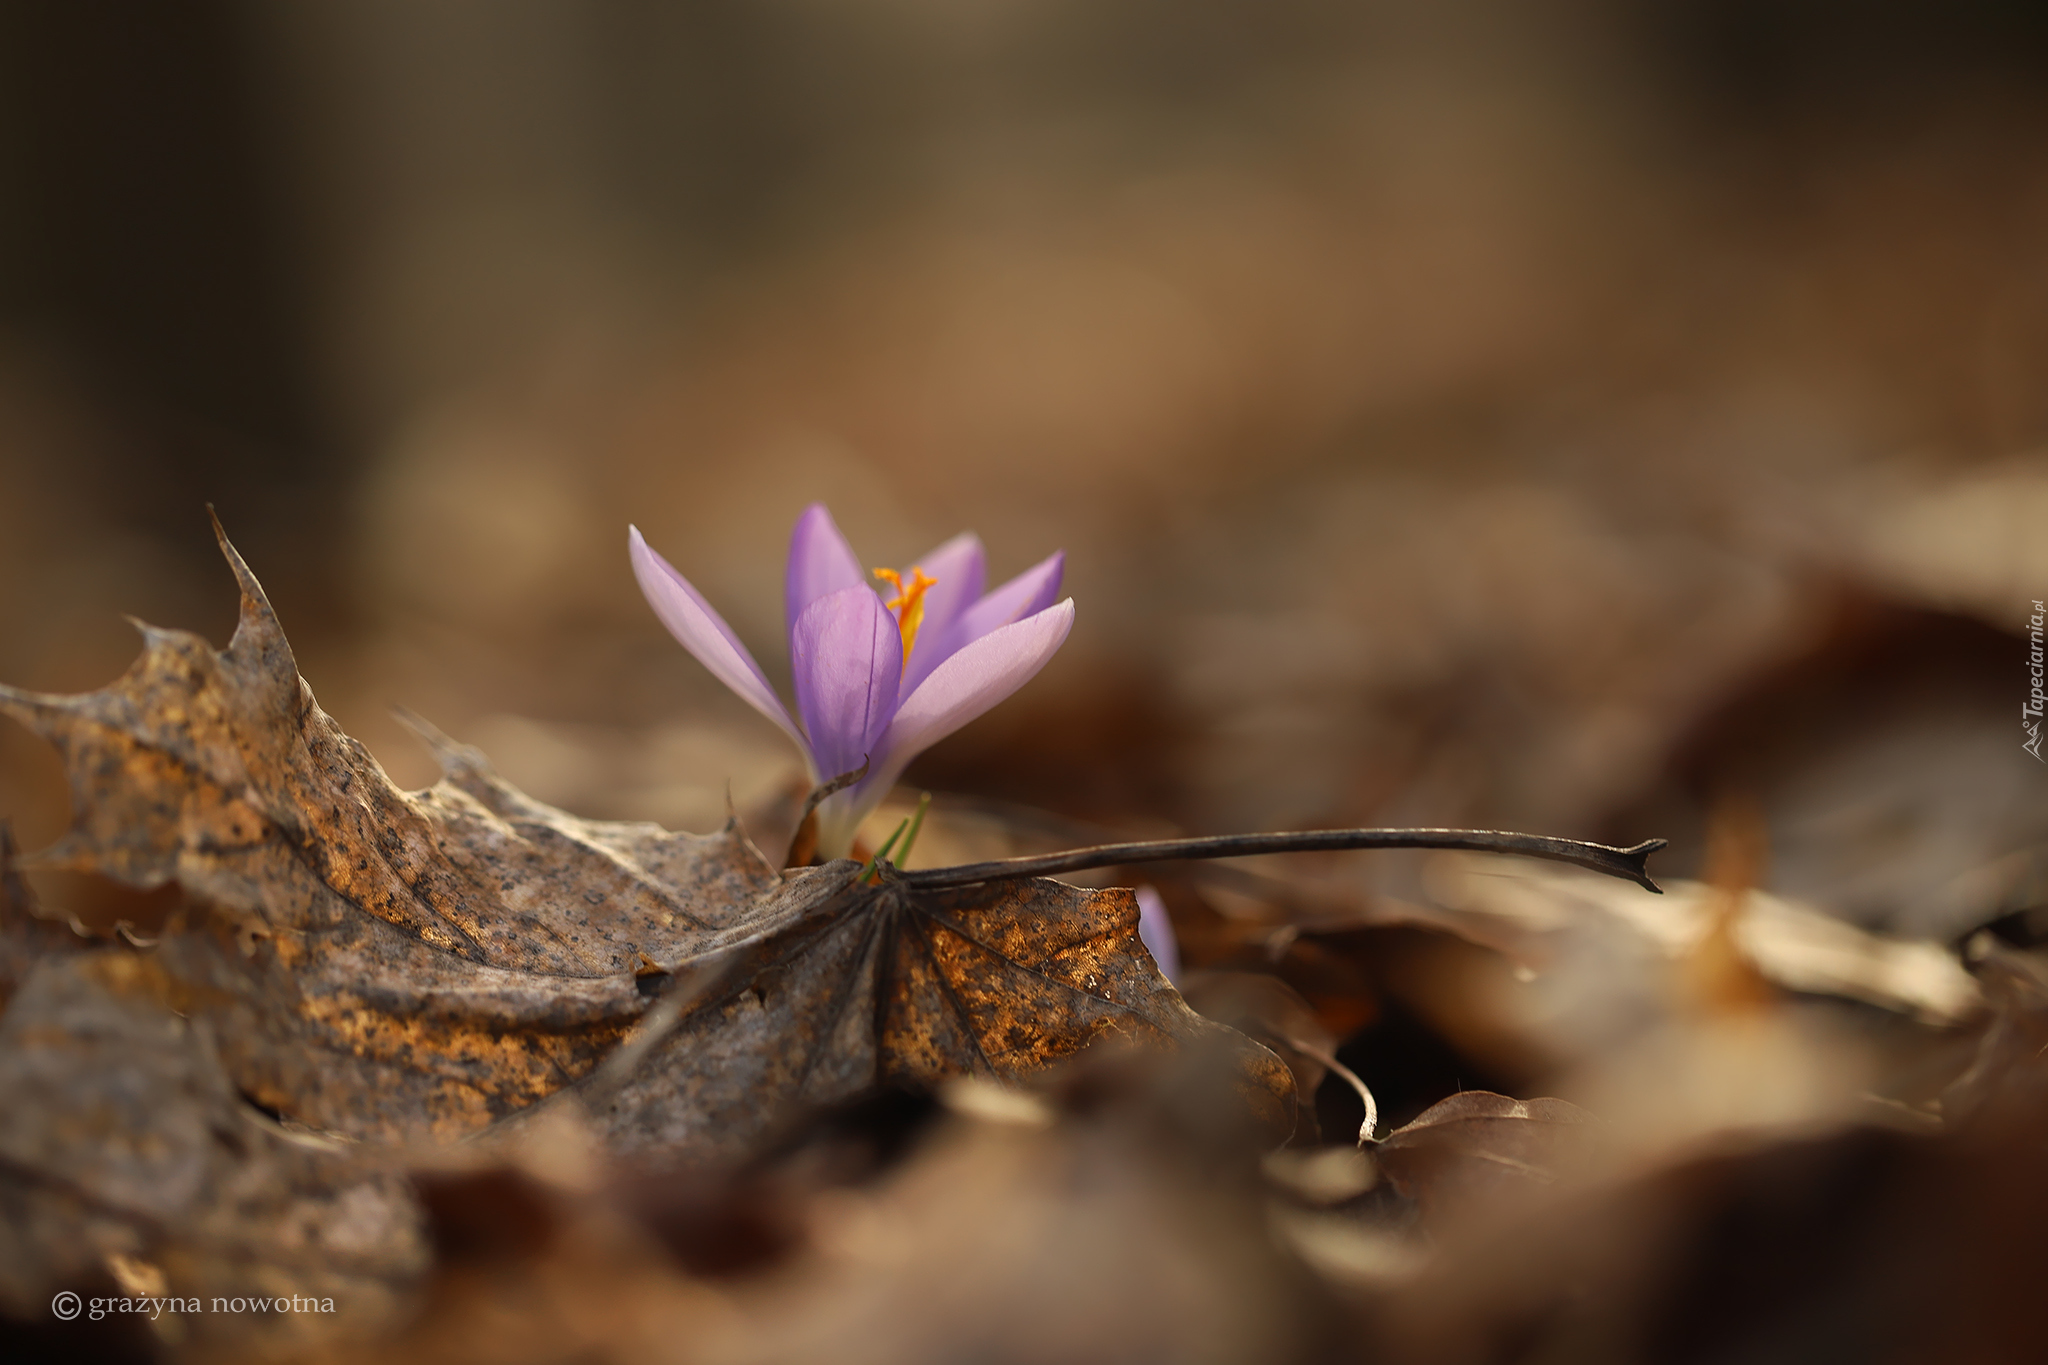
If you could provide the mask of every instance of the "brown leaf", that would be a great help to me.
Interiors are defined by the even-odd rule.
[[[1561,1099],[1541,1098],[1524,1101],[1485,1091],[1464,1091],[1443,1100],[1382,1140],[1373,1151],[1383,1170],[1399,1191],[1417,1200],[1426,1218],[1436,1220],[1481,1203],[1512,1199],[1557,1182],[1582,1168],[1589,1154],[1595,1121],[1589,1113]]]
[[[145,889],[174,879],[215,911],[189,933],[167,935],[164,953],[192,1008],[216,1020],[228,1065],[247,1094],[317,1127],[367,1136],[459,1135],[538,1099],[590,1069],[645,1006],[632,972],[641,958],[676,959],[708,928],[731,919],[774,875],[735,829],[700,838],[633,824],[595,825],[533,803],[490,775],[474,753],[440,743],[447,778],[428,792],[407,795],[313,701],[259,584],[223,540],[244,594],[239,628],[225,652],[188,633],[141,627],[147,647],[126,675],[99,693],[55,698],[0,689],[0,705],[61,749],[73,792],[75,827],[34,864],[100,873]]]
[[[160,953],[183,1011],[211,1022],[234,1083],[261,1104],[317,1128],[384,1140],[470,1134],[589,1077],[672,980],[689,982],[625,1075],[609,1075],[590,1101],[617,1143],[742,1150],[793,1106],[834,1101],[878,1083],[926,1084],[959,1073],[1015,1080],[1112,1033],[1154,1042],[1215,1034],[1161,978],[1138,942],[1136,902],[1128,891],[1083,891],[1051,880],[916,893],[901,884],[862,885],[851,861],[777,875],[733,822],[717,835],[670,834],[652,825],[586,821],[530,800],[491,774],[478,754],[427,732],[447,775],[429,791],[407,794],[315,704],[259,584],[222,537],[243,594],[239,628],[225,652],[190,634],[144,627],[145,651],[124,677],[99,693],[55,698],[0,688],[0,705],[60,748],[72,786],[76,824],[37,864],[102,873],[141,888],[176,880],[199,906],[192,923],[169,927]],[[1285,1133],[1295,1105],[1291,1077],[1271,1053],[1243,1043],[1246,1095]]]
[[[0,1012],[4,1012],[8,1002],[41,958],[56,953],[74,951],[87,945],[86,939],[67,925],[40,915],[33,892],[16,868],[11,828],[0,822]]]
[[[250,1107],[234,1092],[205,1025],[180,1018],[169,1006],[170,985],[153,956],[117,947],[45,958],[0,1019],[0,1254],[0,1305],[22,1319],[41,1318],[55,1288],[104,1285],[111,1271],[124,1292],[184,1297],[306,1295],[333,1300],[335,1316],[283,1314],[266,1320],[274,1328],[378,1325],[397,1309],[427,1260],[417,1207],[404,1177],[339,1144],[291,1134]],[[188,1317],[191,1330],[262,1330],[261,1316],[217,1317]]]

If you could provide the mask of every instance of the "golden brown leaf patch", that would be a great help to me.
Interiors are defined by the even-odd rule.
[[[858,864],[842,861],[791,874],[785,889],[761,903],[760,929],[730,942],[739,964],[722,978],[729,985],[683,1016],[631,1077],[596,1108],[616,1146],[745,1151],[780,1117],[840,1100],[877,1084],[922,1088],[964,1073],[1012,1084],[1105,1038],[1157,1045],[1197,1039],[1230,1049],[1238,1066],[1241,1098],[1265,1129],[1284,1141],[1295,1121],[1295,1085],[1285,1065],[1267,1049],[1195,1014],[1158,972],[1139,942],[1137,901],[1127,889],[1088,891],[1048,879],[939,891],[915,891],[899,883],[863,885]]]

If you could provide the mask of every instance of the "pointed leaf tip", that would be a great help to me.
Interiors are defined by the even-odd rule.
[[[0,684],[0,714],[8,715],[46,740],[54,738],[50,725],[54,717],[76,709],[66,698]]]
[[[146,648],[155,648],[182,633],[157,627],[135,615],[123,613],[122,619],[138,632],[142,638]]]
[[[228,537],[214,508],[208,503],[208,512],[220,549],[236,579],[242,598],[237,627],[222,658],[229,660],[254,661],[269,685],[276,687],[280,705],[286,704],[288,694],[297,691],[298,677],[295,658],[275,612],[261,584]]]
[[[269,610],[269,604],[260,584],[229,538],[219,517],[212,504],[207,503],[207,512],[219,547],[235,576],[243,594],[261,604],[265,610]]]

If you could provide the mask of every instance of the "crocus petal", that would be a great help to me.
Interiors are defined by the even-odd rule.
[[[1046,609],[1057,599],[1063,576],[1064,552],[1059,551],[986,595],[963,612],[956,633],[959,646],[980,638],[1000,627],[1034,615]]]
[[[1139,931],[1141,940],[1153,957],[1163,975],[1177,986],[1180,973],[1180,957],[1176,933],[1162,897],[1154,887],[1147,884],[1134,889],[1140,912]]]
[[[869,582],[867,574],[822,503],[812,503],[799,518],[792,534],[785,585],[786,622],[792,634],[805,609],[821,597]]]
[[[791,636],[791,658],[798,706],[815,755],[820,780],[858,769],[875,751],[895,709],[901,672],[901,643],[895,620],[872,590],[858,584],[812,601],[798,618]]]
[[[791,736],[815,773],[818,767],[812,749],[743,644],[688,580],[648,545],[636,527],[629,527],[629,552],[636,576],[649,604],[672,635],[720,681]]]
[[[964,641],[957,628],[965,611],[982,597],[986,576],[985,554],[980,541],[971,533],[964,533],[941,545],[914,563],[936,582],[925,593],[923,622],[912,653],[904,668],[902,690],[906,696]]]
[[[1071,598],[1025,619],[1002,626],[963,646],[935,669],[927,680],[899,704],[893,724],[885,737],[883,759],[859,788],[866,799],[878,802],[913,757],[1001,702],[1034,676],[1060,647],[1072,627],[1074,608]]]

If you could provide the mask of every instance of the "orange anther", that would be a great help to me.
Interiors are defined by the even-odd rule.
[[[925,593],[938,582],[925,574],[921,567],[912,566],[910,583],[906,586],[900,574],[891,569],[879,568],[872,570],[874,576],[886,582],[897,595],[884,603],[885,607],[896,613],[903,644],[903,656],[906,667],[923,620]]]

